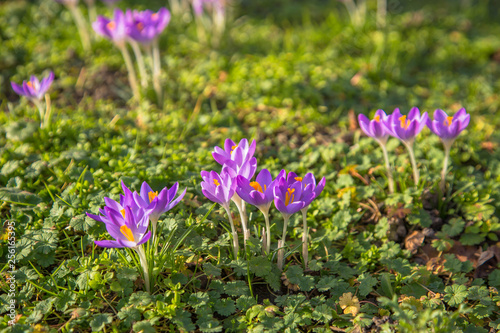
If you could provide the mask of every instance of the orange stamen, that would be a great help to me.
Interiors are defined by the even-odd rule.
[[[374,118],[374,119],[376,122],[380,122],[380,115],[376,115]]]
[[[443,121],[444,125],[449,127],[452,123],[453,117],[451,116],[448,117],[447,116],[444,122]]]
[[[218,180],[217,179],[213,179],[213,181],[216,186],[220,186],[220,184]]]
[[[153,13],[151,16],[152,20],[157,20],[158,18],[158,13]]]
[[[140,22],[136,24],[137,29],[140,31],[142,31],[144,28],[144,24],[141,22]]]
[[[31,89],[33,87],[31,81],[28,81],[27,84]]]
[[[285,205],[287,206],[294,201],[294,197],[293,193],[295,192],[295,189],[293,189],[289,188],[286,193],[285,198]]]
[[[121,213],[124,218],[125,218],[125,209],[120,210]]]
[[[261,185],[257,182],[251,182],[250,185],[251,186],[257,191],[260,191],[258,192],[263,193],[263,190]],[[266,187],[266,185],[263,186]]]
[[[127,239],[128,240],[132,242],[135,242],[135,239],[133,234],[130,228],[125,225],[121,226],[120,229],[121,232]]]
[[[404,115],[399,118],[399,119],[401,123],[402,124],[400,124],[402,128],[406,130],[410,126],[411,122],[411,120],[406,120],[406,115]]]
[[[295,177],[294,180],[302,182],[303,178],[301,177]]]
[[[232,153],[238,146],[239,145],[235,145],[231,147],[231,152],[229,153]]]
[[[158,195],[158,191],[154,192],[150,191],[148,194],[150,204]]]
[[[114,30],[116,27],[116,23],[113,21],[109,21],[111,22],[107,23],[107,25],[106,25],[109,30]]]

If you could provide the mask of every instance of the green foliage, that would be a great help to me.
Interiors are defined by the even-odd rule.
[[[0,3],[0,101],[0,215],[2,222],[0,257],[7,258],[7,221],[15,221],[16,297],[20,316],[12,331],[137,332],[330,332],[333,328],[348,331],[446,332],[500,330],[499,305],[500,271],[497,266],[500,196],[498,91],[500,35],[498,15],[484,2],[470,7],[450,1],[439,3],[405,3],[389,10],[386,27],[380,30],[371,14],[362,29],[349,25],[345,10],[337,2],[303,1],[243,1],[231,7],[238,19],[216,49],[197,42],[195,25],[188,16],[173,16],[167,32],[161,38],[165,102],[159,106],[146,88],[144,100],[131,102],[121,55],[106,39],[95,40],[91,54],[83,53],[70,13],[54,0],[30,2],[9,1]],[[211,157],[212,148],[227,139],[256,138],[258,169],[267,168],[275,175],[282,169],[326,178],[326,188],[308,209],[310,262],[305,268],[301,256],[303,226],[298,215],[292,215],[285,244],[292,250],[281,273],[272,255],[261,255],[260,240],[263,221],[260,212],[247,204],[252,238],[240,259],[230,259],[230,242],[223,227],[227,219],[201,194],[199,171],[219,168]],[[164,252],[159,252],[154,293],[145,293],[142,273],[132,263],[130,253],[96,247],[93,242],[108,237],[104,225],[86,216],[86,212],[97,214],[106,196],[118,200],[121,180],[136,191],[145,179],[156,189],[178,182],[188,190],[185,199],[159,221]],[[397,185],[396,193],[388,194],[382,153],[375,141],[362,135],[352,116],[382,108],[389,112],[399,106],[404,114],[414,105],[427,112],[440,108],[453,113],[463,106],[471,113],[471,124],[452,146],[445,193],[439,193],[438,185],[443,157],[441,142],[426,129],[416,140],[415,148],[421,175],[420,186],[414,187],[406,149],[395,139],[389,139],[387,146]],[[55,70],[56,79],[50,93],[54,115],[52,128],[40,130],[33,105],[15,96],[8,84],[48,70]],[[1,282],[0,330],[8,331],[6,267]],[[272,250],[283,228],[281,215],[271,208]],[[156,0],[146,3],[126,1],[121,8],[156,9],[166,4]],[[415,231],[425,238],[412,253],[405,241]],[[375,12],[375,1],[368,1],[368,13]],[[99,2],[99,15],[111,12]],[[242,227],[235,213],[236,228]]]

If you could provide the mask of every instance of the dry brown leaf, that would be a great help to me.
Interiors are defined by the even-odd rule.
[[[490,248],[488,250],[481,252],[477,264],[478,267],[482,265],[494,257],[495,255],[494,251]]]
[[[344,293],[339,299],[339,304],[344,311],[344,314],[351,314],[354,316],[356,316],[360,309],[360,305],[359,300],[356,296],[353,296],[351,292],[347,292],[349,293]]]
[[[405,248],[407,249],[413,254],[417,253],[418,248],[421,246],[425,238],[424,234],[420,231],[414,230],[411,234],[406,237],[405,242]]]

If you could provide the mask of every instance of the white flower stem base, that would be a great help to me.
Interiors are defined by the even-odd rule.
[[[302,246],[302,252],[304,264],[304,268],[307,269],[308,265],[308,232],[307,217],[307,213],[308,207],[301,209],[303,221],[303,225]]]
[[[414,153],[413,146],[413,141],[409,142],[406,142],[402,141],[408,150],[410,158],[411,164],[412,164],[413,174],[415,186],[418,186],[419,180],[419,171],[417,167]]]
[[[449,160],[450,152],[453,141],[444,141],[443,139],[443,144],[445,151],[444,155],[445,153],[443,164],[443,168],[441,174],[440,189],[442,191],[440,192],[444,194],[445,188],[445,184],[446,176]]]
[[[150,281],[148,265],[145,253],[142,245],[135,249],[139,256],[141,265],[144,273],[144,278],[147,292],[151,292],[150,285]]]
[[[119,48],[125,61],[126,66],[128,73],[128,75],[129,83],[132,89],[135,98],[138,102],[140,99],[140,93],[137,81],[137,77],[135,71],[130,55],[125,44],[121,45],[118,45]]]
[[[223,206],[226,211],[230,223],[231,229],[231,236],[233,243],[234,258],[236,259],[238,257],[239,247],[238,241],[238,237],[231,214],[228,204],[227,206]]]
[[[391,167],[390,166],[388,154],[386,146],[386,144],[379,142],[379,144],[381,147],[383,152],[385,163],[387,173],[388,181],[389,191],[391,194],[394,193],[394,181]]]

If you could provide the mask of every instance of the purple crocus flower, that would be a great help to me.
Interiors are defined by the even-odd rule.
[[[394,193],[394,184],[391,167],[390,166],[386,145],[389,136],[392,132],[391,126],[391,122],[392,116],[388,116],[382,109],[377,110],[373,119],[369,120],[365,115],[361,114],[358,117],[360,127],[366,135],[371,137],[376,140],[379,144],[383,151],[387,173],[388,179],[389,189],[390,193]]]
[[[201,184],[203,194],[210,200],[219,204],[226,210],[231,228],[231,235],[233,243],[234,258],[237,258],[239,248],[238,237],[232,218],[229,206],[230,201],[235,193],[236,184],[233,177],[224,168],[220,175],[214,171],[206,172],[208,171],[201,171],[201,175],[203,180]]]
[[[246,178],[241,175],[237,176],[237,185],[236,192],[244,201],[257,207],[263,211],[268,211],[270,206],[274,199],[274,188],[277,184],[277,181],[284,176],[285,170],[281,171],[275,180],[272,179],[272,176],[268,169],[262,169],[256,178],[256,181],[251,182]]]
[[[249,146],[248,139],[242,139],[237,145],[232,139],[226,139],[224,145],[224,149],[217,146],[213,150],[212,155],[217,162],[234,170],[237,175],[241,175],[247,179],[251,179],[256,171],[257,161],[253,156],[256,146],[255,139]]]
[[[287,177],[287,182],[290,186],[299,181],[302,185],[301,197],[300,200],[305,202],[305,206],[302,210],[308,211],[307,210],[308,207],[313,200],[320,195],[325,186],[326,181],[324,176],[317,185],[314,175],[312,173],[308,173],[303,177],[298,177],[296,173],[290,171]]]
[[[288,183],[286,178],[284,177],[279,179],[277,184],[274,189],[274,202],[277,209],[285,216],[289,217],[293,214],[299,211],[305,207],[305,201],[301,200],[302,196],[302,182],[297,181],[292,184]]]
[[[272,179],[272,176],[268,169],[263,169],[257,176],[255,181],[251,182],[246,178],[241,175],[237,176],[237,186],[236,191],[239,197],[248,203],[256,206],[264,215],[266,226],[266,240],[263,248],[266,253],[270,253],[270,243],[271,239],[269,219],[269,209],[274,199],[274,188],[276,185],[278,180],[284,177],[285,170],[281,171],[275,180]]]
[[[95,244],[101,247],[112,248],[121,248],[125,247],[132,248],[136,248],[149,240],[152,232],[148,231],[149,217],[142,208],[135,213],[131,211],[131,207],[125,206],[123,216],[115,211],[106,207],[105,209],[110,222],[106,223],[107,232],[116,240],[111,240],[95,241]]]
[[[453,116],[448,116],[443,110],[439,109],[435,110],[434,115],[434,120],[428,119],[427,121],[427,125],[432,132],[440,137],[443,143],[445,150],[445,155],[443,163],[443,168],[441,174],[440,190],[443,194],[445,190],[445,179],[447,171],[450,152],[451,147],[456,138],[469,124],[470,120],[470,116],[463,107]]]
[[[301,210],[303,219],[303,230],[302,241],[304,266],[307,268],[308,262],[308,236],[307,215],[307,211],[311,202],[320,195],[325,186],[326,181],[324,176],[317,185],[314,175],[311,173],[307,173],[303,178],[297,176],[294,172],[290,172],[287,178],[287,182],[289,186],[297,182],[302,183],[302,195],[300,199],[302,201],[304,201],[305,205]]]
[[[397,107],[391,115],[386,127],[390,134],[395,137],[407,144],[412,144],[415,138],[423,129],[426,125],[427,120],[429,115],[425,111],[421,116],[419,109],[414,106],[409,112],[408,116],[401,114],[399,109]]]
[[[42,100],[45,94],[50,87],[54,79],[54,73],[51,71],[48,76],[43,78],[40,82],[36,76],[32,75],[29,81],[23,81],[21,85],[16,84],[15,82],[11,81],[11,85],[14,91],[20,96],[24,96],[33,101],[38,101]]]
[[[469,124],[470,120],[470,116],[463,107],[453,116],[448,116],[447,113],[440,109],[435,110],[434,115],[434,119],[432,120],[429,118],[426,123],[429,129],[443,140],[443,142],[449,141],[453,142],[456,138]]]
[[[236,183],[233,178],[228,172],[224,171],[219,175],[217,172],[213,171],[208,172],[206,171],[202,171],[201,174],[203,181],[201,184],[202,189],[202,193],[210,200],[217,203],[221,204],[225,208],[229,208],[229,204],[235,192]]]
[[[180,202],[186,193],[186,189],[174,200],[173,200],[177,193],[179,186],[178,181],[169,189],[166,187],[161,190],[160,193],[153,191],[147,182],[143,182],[139,195],[136,191],[133,195],[133,197],[137,205],[146,210],[151,210],[150,217],[153,224],[157,222],[159,217],[164,213],[170,210]]]
[[[370,121],[364,114],[359,114],[358,119],[360,127],[366,135],[373,138],[382,144],[386,143],[389,135],[389,131],[387,130],[386,125],[390,117],[382,110],[380,109],[376,111],[374,118]]]
[[[417,187],[419,180],[419,173],[416,162],[413,149],[413,145],[415,138],[422,130],[426,125],[428,115],[425,111],[421,116],[419,109],[415,107],[413,107],[407,116],[401,114],[398,108],[395,109],[389,120],[387,128],[392,136],[399,138],[408,150],[413,170],[414,182]]]
[[[137,205],[134,199],[132,191],[125,185],[122,180],[121,184],[124,194],[124,195],[120,194],[120,203],[108,197],[104,198],[105,203],[106,207],[98,209],[101,215],[95,215],[90,213],[86,213],[88,217],[100,222],[107,224],[113,222],[109,216],[111,212],[116,214],[115,221],[121,215],[123,220],[125,218],[126,206],[130,208],[132,213],[135,215],[136,219],[141,215],[142,217],[141,207]],[[143,212],[149,216],[149,215],[154,208],[154,207],[147,207]]]
[[[127,10],[125,14],[127,25],[127,35],[134,40],[144,44],[148,44],[154,40],[159,34],[161,34],[168,24],[171,17],[170,13],[166,8],[162,8],[156,13],[150,10],[140,11],[142,12]]]
[[[115,9],[114,14],[112,19],[107,18],[103,16],[98,16],[96,21],[92,25],[95,32],[100,35],[111,40],[116,44],[123,47],[126,39],[126,22],[124,13],[119,9]]]

